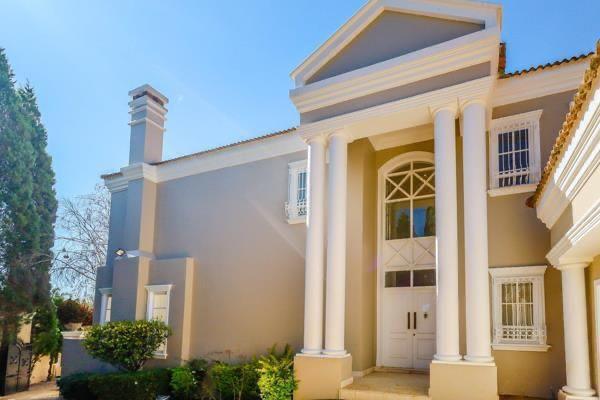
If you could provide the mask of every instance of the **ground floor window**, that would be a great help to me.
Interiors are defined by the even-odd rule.
[[[544,274],[547,266],[528,266],[523,267],[491,268],[493,305],[493,347],[497,350],[526,350],[543,351],[547,349],[546,340],[545,312],[544,301]]]
[[[169,313],[170,293],[172,285],[152,285],[146,286],[147,294],[147,320],[158,320],[168,324],[169,322]],[[160,358],[166,358],[167,354],[167,341],[164,342],[155,353],[155,357]]]
[[[101,294],[101,303],[99,321],[100,325],[111,321],[112,297],[112,288],[100,288],[99,291]]]

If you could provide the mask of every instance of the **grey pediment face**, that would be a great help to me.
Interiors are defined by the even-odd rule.
[[[403,13],[391,11],[385,11],[380,15],[363,31],[355,38],[338,54],[311,77],[307,83],[315,82],[387,60],[475,32],[484,29],[484,25],[480,24]]]

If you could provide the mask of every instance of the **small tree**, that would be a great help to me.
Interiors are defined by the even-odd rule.
[[[82,302],[76,300],[70,299],[62,300],[57,301],[57,312],[58,318],[60,322],[63,326],[70,323],[84,323],[85,321],[90,319],[90,315],[92,312],[91,308],[86,304]]]
[[[93,325],[87,333],[83,344],[88,353],[95,358],[109,363],[122,370],[133,371],[139,371],[148,359],[152,358],[153,355],[172,333],[171,329],[161,321],[154,320],[150,321],[140,320],[136,321],[126,321],[110,322],[103,325]]]
[[[48,369],[47,379],[50,380],[52,376],[52,367],[57,361],[62,345],[62,338],[59,327],[56,308],[52,300],[48,305],[37,309],[32,320],[32,361],[30,365],[31,371],[42,357],[47,355],[50,359]]]

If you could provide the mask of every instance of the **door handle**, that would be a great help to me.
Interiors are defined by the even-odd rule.
[[[410,312],[407,312],[407,329],[410,330]]]
[[[414,317],[413,324],[413,329],[417,330],[417,312],[414,312],[413,317]]]

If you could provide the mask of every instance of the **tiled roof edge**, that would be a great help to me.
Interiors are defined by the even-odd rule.
[[[581,117],[581,112],[584,105],[588,99],[591,89],[600,75],[600,39],[596,45],[596,51],[591,54],[590,65],[584,74],[583,81],[575,95],[557,138],[555,142],[548,160],[546,164],[539,183],[534,194],[527,200],[526,204],[530,207],[534,208],[537,204],[546,186],[548,181],[561,157]]]

